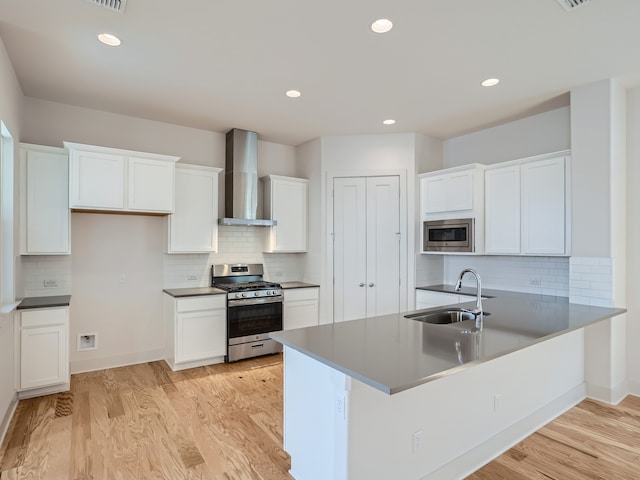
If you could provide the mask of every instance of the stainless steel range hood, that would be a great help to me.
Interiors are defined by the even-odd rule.
[[[239,129],[233,129],[226,133],[225,191],[225,217],[219,220],[220,225],[267,226],[277,225],[277,221],[273,220],[257,219],[258,187],[257,156],[257,133]]]

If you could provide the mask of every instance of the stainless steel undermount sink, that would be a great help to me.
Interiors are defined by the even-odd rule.
[[[448,308],[446,309],[438,310],[426,312],[422,312],[406,315],[405,318],[432,324],[449,324],[463,321],[476,319],[476,315],[468,310],[457,308]],[[486,316],[491,315],[485,311],[482,315]]]

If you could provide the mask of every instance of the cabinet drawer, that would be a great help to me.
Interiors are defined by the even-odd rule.
[[[191,297],[177,300],[177,312],[184,312],[206,310],[226,308],[226,295],[205,295],[207,296]]]
[[[291,301],[308,300],[318,300],[319,289],[315,287],[310,288],[284,289],[284,301],[287,302]]]
[[[62,308],[48,309],[36,309],[24,311],[21,312],[21,328],[29,328],[53,325],[64,325],[67,320],[67,308]]]

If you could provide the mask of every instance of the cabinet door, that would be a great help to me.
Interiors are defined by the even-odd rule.
[[[319,288],[302,288],[298,289],[284,290],[283,315],[283,330],[319,325],[318,309]]]
[[[522,246],[524,254],[561,255],[565,253],[566,206],[565,201],[565,157],[555,158],[528,163],[522,166],[522,233],[523,237]]]
[[[174,213],[168,217],[169,227],[169,253],[201,253],[216,252],[217,246],[218,190],[218,169],[193,169],[176,166],[175,191],[176,196]]]
[[[199,360],[226,355],[226,309],[221,309],[181,313],[177,314],[176,335],[176,346],[175,359],[176,363]]]
[[[175,166],[174,162],[155,160],[131,156],[127,159],[129,164],[128,191],[128,209],[135,211],[163,212],[170,213],[174,211],[174,186]]]
[[[286,330],[314,326],[318,325],[318,301],[307,300],[306,301],[284,302],[283,307],[283,329]]]
[[[421,178],[420,184],[421,194],[421,207],[422,217],[425,214],[458,211],[469,210],[473,209],[473,204],[474,172],[464,171]]]
[[[471,210],[473,207],[473,172],[458,172],[447,176],[445,184],[446,186],[446,211],[452,211]]]
[[[423,213],[435,213],[447,211],[447,193],[446,176],[426,177],[421,179],[421,209]]]
[[[455,294],[450,294],[430,291],[422,290],[416,290],[416,310],[437,307],[459,303],[459,296]]]
[[[278,224],[271,229],[272,238],[271,251],[286,252],[305,252],[307,248],[307,182],[294,179],[288,180],[277,179],[271,181],[271,219],[277,220]]]
[[[67,346],[67,330],[65,325],[56,325],[52,326],[22,329],[20,333],[20,386],[21,390],[69,382],[69,377]]]
[[[41,254],[70,254],[69,190],[68,155],[62,154],[34,151],[25,151],[22,162],[21,176],[25,177],[20,181],[24,189],[23,196],[24,205],[21,205],[22,226],[21,235],[21,253],[26,255]]]
[[[125,156],[107,153],[87,152],[78,150],[72,150],[70,158],[70,207],[81,209],[97,209],[120,210],[125,209],[124,196]]]
[[[491,254],[520,254],[520,233],[521,229],[520,208],[520,165],[493,169],[485,171],[485,252]]]

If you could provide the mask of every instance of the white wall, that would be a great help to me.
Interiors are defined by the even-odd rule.
[[[628,124],[627,151],[627,234],[626,257],[627,273],[626,277],[627,303],[627,371],[630,391],[636,395],[640,396],[640,348],[638,348],[638,341],[640,337],[640,278],[637,274],[640,269],[640,225],[640,191],[638,187],[640,183],[640,136],[636,134],[640,131],[640,86],[628,92],[627,101]]]
[[[9,415],[13,409],[16,399],[14,387],[14,369],[13,314],[0,315],[0,441],[9,422]],[[22,91],[8,56],[3,42],[0,37],[0,118],[4,123],[17,143],[20,137],[21,109],[23,98]],[[20,295],[22,290],[20,285],[21,275],[18,264],[15,274],[16,295]],[[14,246],[19,245],[17,235],[20,227],[16,224],[14,228]],[[14,218],[17,218],[17,201],[15,201]],[[14,182],[15,188],[15,197],[17,200],[17,182]],[[17,166],[17,149],[13,164]],[[15,168],[14,173],[19,169]]]
[[[164,329],[162,303],[162,265],[163,245],[162,236],[163,218],[150,216],[73,213],[72,218],[72,237],[73,253],[71,257],[72,279],[70,317],[70,333],[71,337],[70,360],[72,374],[81,371],[161,359],[164,349]],[[98,341],[98,350],[78,352],[76,348],[77,335],[96,332]]]
[[[571,149],[570,124],[570,107],[560,108],[473,133],[449,139],[444,142],[443,154],[444,158],[443,163],[445,168],[472,163],[491,164],[564,150]]]

